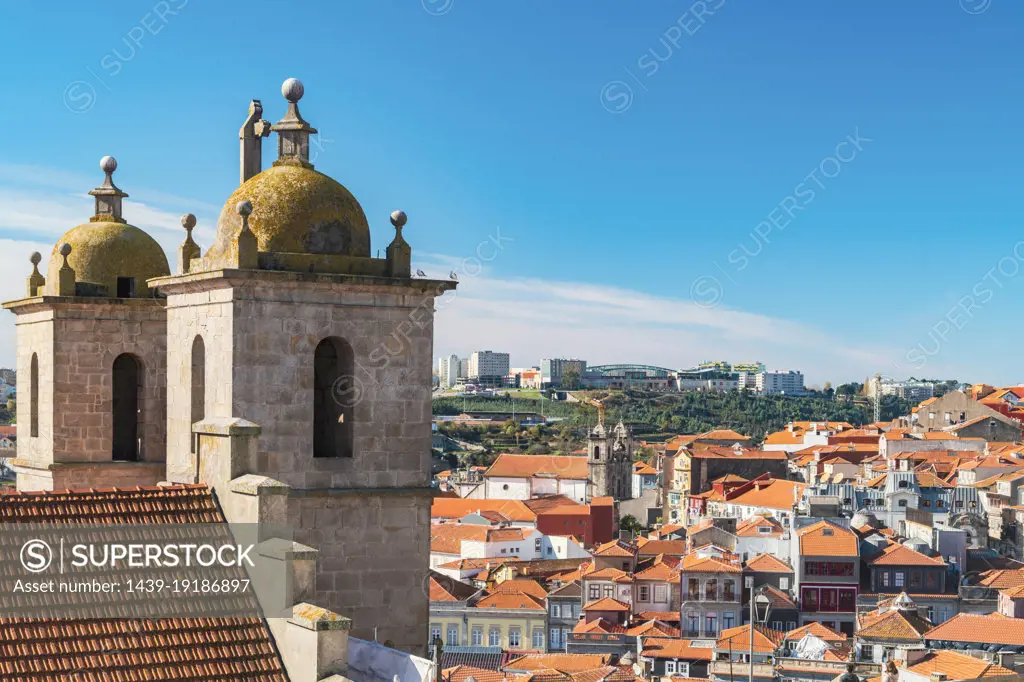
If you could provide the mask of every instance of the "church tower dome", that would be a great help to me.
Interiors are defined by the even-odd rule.
[[[298,103],[304,93],[304,86],[296,79],[288,79],[281,87],[289,106],[284,118],[272,127],[265,121],[254,120],[263,112],[257,100],[252,107],[250,119],[242,129],[243,151],[242,183],[227,200],[219,217],[216,240],[208,254],[211,264],[225,264],[237,256],[235,239],[243,223],[235,207],[241,201],[249,201],[254,206],[248,222],[260,252],[359,257],[370,257],[370,233],[368,221],[358,201],[341,183],[315,170],[309,156],[309,136],[318,132],[299,114]],[[272,131],[278,133],[279,158],[266,170],[259,171],[259,137]]]
[[[61,250],[66,246],[71,247],[66,262],[75,272],[76,291],[73,295],[120,297],[149,297],[147,279],[170,275],[170,271],[165,253],[158,243],[146,232],[127,223],[122,216],[122,199],[128,196],[113,183],[112,174],[117,168],[117,160],[111,156],[106,156],[99,162],[105,176],[103,184],[89,193],[95,197],[95,215],[86,223],[76,226],[63,235],[54,245],[49,262],[46,292],[50,295],[69,295],[58,291],[59,273],[65,262]]]

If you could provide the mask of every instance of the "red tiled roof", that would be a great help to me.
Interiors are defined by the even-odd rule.
[[[624,611],[628,612],[630,608],[628,604],[609,597],[605,597],[586,604],[583,608],[585,610],[610,611]]]
[[[431,518],[458,519],[470,514],[480,512],[499,512],[511,521],[518,522],[535,522],[537,515],[521,501],[515,500],[444,498],[438,497],[433,500],[431,508]]]
[[[800,553],[806,556],[839,556],[858,557],[858,538],[853,532],[826,521],[821,521],[799,531]]]
[[[519,592],[509,592],[507,593],[493,593],[486,596],[473,604],[473,608],[484,609],[494,608],[505,609],[544,610],[545,607],[542,601],[527,594]]]
[[[782,573],[794,573],[793,568],[783,561],[775,556],[770,554],[760,554],[748,560],[745,567],[748,571],[759,572]]]
[[[146,681],[177,682],[220,679],[248,680],[252,682],[288,682],[265,620],[254,618],[126,619],[0,619],[0,679],[12,682],[43,682],[78,679],[88,682],[133,682]],[[20,493],[0,494],[0,522],[61,522],[111,524],[226,523],[206,485]]]
[[[710,647],[691,647],[692,640],[684,639],[675,639],[656,637],[646,637],[643,641],[642,657],[681,659],[700,661],[712,661],[714,650]]]
[[[927,556],[901,544],[894,542],[884,549],[880,556],[868,563],[873,566],[885,565],[890,566],[943,566],[947,564],[940,558]]]
[[[524,455],[503,453],[499,455],[485,473],[487,477],[527,478],[540,475],[549,477],[578,480],[586,480],[588,476],[588,458],[575,456],[539,455]]]
[[[1014,618],[1011,626],[1003,616],[960,613],[925,633],[925,640],[940,640],[1020,646],[1024,646],[1024,627],[1018,626]]]
[[[682,556],[687,553],[686,540],[650,540],[640,544],[638,554],[642,556],[652,556],[662,554],[673,556]]]
[[[785,633],[785,639],[792,641],[796,641],[801,639],[807,634],[812,634],[826,642],[839,642],[847,640],[847,636],[817,622],[812,622],[808,624]]]
[[[923,677],[928,677],[934,672],[944,673],[948,681],[967,680],[990,677],[1014,676],[1014,671],[998,665],[966,654],[945,650],[940,650],[929,653],[917,663],[907,668],[909,672],[915,673]]]

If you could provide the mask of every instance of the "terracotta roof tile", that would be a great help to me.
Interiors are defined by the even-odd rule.
[[[469,514],[484,511],[497,511],[513,522],[535,522],[537,515],[520,500],[505,500],[446,498],[437,497],[433,500],[431,508],[431,518],[458,519]]]
[[[545,610],[544,603],[540,600],[529,595],[517,592],[509,592],[507,593],[494,593],[486,595],[472,606],[473,608],[484,609],[488,609],[495,608],[499,609],[532,610]]]
[[[609,597],[604,597],[584,605],[583,610],[610,611],[630,611],[630,606],[625,603]]]
[[[782,573],[794,573],[793,568],[783,561],[772,554],[760,554],[748,560],[745,567],[748,571],[759,572]]]
[[[587,457],[571,456],[543,455],[524,455],[503,453],[499,455],[485,473],[486,477],[526,478],[537,476],[541,476],[565,479],[584,480],[588,479],[588,461]]]
[[[636,555],[636,547],[621,540],[613,540],[599,546],[592,552],[593,556],[632,558]]]
[[[0,624],[0,679],[12,682],[47,682],[80,678],[87,682],[188,681],[222,679],[249,680],[253,682],[288,682],[265,620],[258,618],[101,619],[1,619]],[[225,523],[210,490],[204,485],[19,493],[0,494],[0,522],[63,522],[109,524]]]
[[[842,642],[847,640],[847,636],[817,622],[812,622],[808,624],[785,633],[785,639],[792,641],[798,641],[808,634],[812,634],[817,637],[827,642]]]
[[[723,630],[718,640],[715,649],[722,650],[731,648],[735,650],[750,650],[750,624]],[[785,633],[761,626],[755,626],[753,647],[755,652],[766,653],[773,653],[780,647],[785,638]]]
[[[644,637],[642,644],[642,657],[682,659],[697,661],[712,661],[714,650],[710,647],[691,647],[692,640],[684,639],[653,637]]]
[[[704,557],[694,554],[689,554],[683,558],[683,562],[680,566],[680,571],[691,572],[714,572],[739,573],[743,571],[737,564],[715,557]]]
[[[641,545],[638,552],[639,556],[652,556],[660,554],[675,556],[684,556],[687,552],[686,540],[650,540]]]
[[[530,579],[511,579],[499,583],[488,590],[488,594],[526,594],[534,597],[538,599],[543,599],[547,597],[547,592],[536,580]]]
[[[869,562],[869,566],[947,566],[941,558],[928,556],[896,542],[894,542],[884,549],[880,556]]]
[[[948,681],[967,680],[989,677],[995,677],[1015,675],[1014,671],[969,655],[946,650],[940,650],[929,653],[917,663],[907,668],[908,671],[928,678],[934,672],[945,673]]]
[[[961,613],[925,633],[925,638],[929,640],[940,640],[1024,646],[1024,621],[1014,620],[1012,627],[1008,626],[1007,619],[992,615],[985,615]]]
[[[854,533],[846,529],[826,521],[821,521],[799,531],[800,553],[805,556],[835,556],[858,557],[858,539]]]
[[[550,653],[548,654],[528,654],[508,661],[504,667],[508,670],[523,670],[532,671],[550,669],[568,673],[576,673],[594,669],[608,664],[611,658],[610,654],[572,654]]]
[[[739,537],[755,537],[779,535],[783,534],[783,527],[773,518],[760,515],[755,515],[738,524],[736,530],[735,535]],[[769,528],[770,532],[761,532],[760,528]]]
[[[869,613],[862,618],[856,636],[888,641],[896,641],[923,642],[923,634],[932,628],[932,623],[916,614],[905,612],[894,608],[881,614]]]
[[[730,503],[736,505],[744,505],[789,511],[797,498],[802,494],[807,484],[783,479],[770,479],[757,486],[730,499]]]

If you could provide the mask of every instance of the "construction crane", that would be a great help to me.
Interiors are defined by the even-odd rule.
[[[876,398],[874,408],[875,423],[881,421],[881,406],[884,393],[882,389],[883,381],[881,373],[876,373]]]
[[[598,411],[598,425],[604,425],[604,415],[605,407],[603,404],[603,400],[589,399],[586,403],[596,407]]]

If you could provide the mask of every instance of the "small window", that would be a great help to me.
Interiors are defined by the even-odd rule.
[[[942,509],[940,508],[945,508],[945,504],[944,500],[937,500],[936,503],[936,507]]]
[[[907,507],[907,500],[899,500],[898,502],[898,506],[901,507]]]
[[[489,632],[489,646],[493,647],[497,647],[501,645],[501,634],[500,630],[496,629],[491,629]]]
[[[481,628],[474,627],[471,634],[471,646],[482,646],[483,642],[483,632]]]
[[[905,573],[901,571],[896,571],[894,575],[895,576],[894,587],[904,587],[905,581]]]
[[[509,484],[504,484],[501,488],[505,491],[509,490]]]
[[[822,536],[830,537],[834,535],[834,533],[833,529],[829,528],[825,528],[822,532]]]
[[[117,277],[116,284],[118,298],[131,298],[135,296],[135,279],[130,277]]]
[[[898,487],[901,488],[907,488],[910,486],[909,485],[908,481],[904,480],[900,480],[898,483]]]
[[[931,507],[931,501],[926,499],[921,501],[921,503],[922,507],[927,508]]]
[[[789,577],[780,577],[779,582],[780,589],[785,590],[789,589]]]

